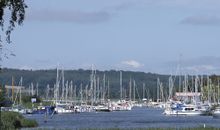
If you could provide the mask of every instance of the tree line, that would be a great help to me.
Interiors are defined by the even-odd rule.
[[[38,85],[39,93],[41,96],[45,95],[46,90],[48,85],[53,88],[56,82],[57,69],[41,70],[25,70],[13,69],[3,68],[0,73],[0,86],[9,85],[20,85],[22,80],[22,84],[27,90],[32,83],[34,86]],[[170,75],[162,75],[158,74],[141,72],[126,71],[122,71],[122,85],[124,97],[128,97],[129,91],[129,85],[132,80],[132,86],[135,81],[136,93],[135,91],[136,99],[148,98],[155,99],[157,98],[158,80],[159,78],[165,92],[168,96],[169,83],[169,79]],[[103,79],[105,75],[105,83],[109,85],[110,97],[113,98],[120,98],[120,71],[115,70],[101,71],[97,70],[93,72],[90,70],[77,69],[79,70],[64,70],[64,80],[70,82],[72,81],[73,85],[76,86],[76,90],[80,92],[81,85],[84,90],[85,87],[90,85],[91,73],[95,73],[97,80],[95,81],[99,80],[99,85],[103,87]],[[174,91],[178,91],[179,87],[179,77],[183,80],[184,76],[177,76],[176,75],[174,83]],[[209,77],[211,78],[214,84],[218,83],[219,76],[213,75]],[[206,78],[203,79],[204,85],[206,85]],[[191,75],[188,79],[193,79]],[[188,82],[191,83],[191,80]],[[145,95],[145,97],[142,96]],[[143,88],[144,85],[144,90]]]
[[[20,85],[20,81],[22,76],[22,86],[24,86],[27,90],[31,84],[38,85],[39,93],[41,94],[45,94],[41,92],[45,92],[47,85],[48,85],[52,88],[56,82],[57,69],[43,70],[27,70],[11,69],[5,68],[1,70],[0,77],[0,82],[1,86],[14,84],[15,85]],[[145,87],[144,91],[148,92],[148,96],[152,97],[156,97],[156,94],[157,78],[160,78],[160,81],[164,82],[164,84],[168,84],[168,75],[162,75],[150,73],[140,72],[125,71],[121,71],[122,73],[122,84],[123,90],[128,91],[129,87],[129,83],[132,79],[132,83],[134,80],[136,84],[136,93],[140,96],[136,98],[142,98],[143,90],[143,85],[144,83]],[[120,71],[112,70],[106,71],[102,71],[96,70],[95,73],[96,77],[101,80],[100,81],[100,85],[101,87],[103,81],[102,81],[104,74],[106,78],[106,81],[109,81],[110,97],[113,98],[119,98],[120,96]],[[64,70],[64,77],[65,81],[72,81],[75,86],[77,86],[77,90],[79,90],[81,84],[85,89],[85,86],[90,84],[90,77],[92,73],[92,70],[87,70],[79,69],[77,70]]]

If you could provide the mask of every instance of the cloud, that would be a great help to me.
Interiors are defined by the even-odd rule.
[[[201,57],[187,60],[183,61],[183,70],[186,70],[184,71],[191,73],[189,72],[194,72],[202,74],[214,74],[212,73],[219,74],[220,72],[220,57],[210,56],[203,56],[205,57]]]
[[[193,66],[189,66],[184,68],[189,71],[202,72],[206,72],[216,70],[217,68],[212,65],[197,65]]]
[[[214,16],[192,16],[184,18],[181,22],[183,24],[198,25],[220,25],[220,17]]]
[[[29,66],[25,66],[27,65],[21,67],[18,69],[23,70],[33,70],[34,68]]]
[[[143,1],[147,4],[150,5],[156,5],[166,7],[174,7],[190,9],[194,9],[211,10],[215,10],[217,9],[218,11],[220,2],[219,0],[142,0]],[[138,0],[140,1],[142,1],[140,0]]]
[[[38,21],[55,22],[59,22],[76,23],[82,24],[95,23],[99,23],[109,21],[111,17],[110,13],[109,13],[105,11],[87,12],[79,11],[66,11],[48,10],[43,10],[39,11],[34,11],[30,12],[27,16],[27,20],[34,21]]]
[[[220,66],[220,57],[210,56],[205,56],[201,57],[190,59],[183,60],[182,63],[184,66],[194,66],[192,65],[196,66],[203,65],[207,65]]]
[[[140,67],[144,66],[144,65],[134,60],[129,60],[127,61],[122,61],[121,64],[126,65],[130,67],[136,68],[140,68]]]
[[[52,62],[48,59],[39,59],[35,61],[35,64],[51,64]]]
[[[137,3],[135,0],[135,2],[133,1],[128,1],[121,3],[117,5],[116,5],[113,7],[112,8],[113,11],[122,11],[127,10],[133,7],[135,7],[135,6],[140,4],[140,2]]]
[[[158,64],[161,66],[154,66],[156,71],[160,73],[165,73],[167,74],[171,72],[174,74],[194,74],[220,74],[220,57],[212,56],[202,56],[204,57],[200,57],[189,59],[185,59],[184,57],[184,61],[182,58],[181,62],[179,61],[174,61]]]

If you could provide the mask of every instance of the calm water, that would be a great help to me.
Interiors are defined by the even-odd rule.
[[[136,108],[131,111],[111,112],[86,113],[74,114],[61,114],[54,115],[52,119],[48,119],[47,123],[44,123],[44,116],[42,115],[35,115],[27,116],[28,118],[35,119],[38,121],[40,129],[41,128],[57,128],[55,129],[64,128],[72,129],[85,128],[147,128],[152,127],[161,128],[170,127],[174,128],[191,127],[195,127],[202,126],[206,123],[206,126],[220,127],[220,119],[214,119],[213,117],[209,116],[166,116],[162,114],[162,110],[146,108]]]

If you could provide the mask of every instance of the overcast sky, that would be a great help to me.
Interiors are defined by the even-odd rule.
[[[158,73],[165,74],[173,74],[182,71],[181,73],[206,74],[220,74],[220,0],[26,0],[28,7],[26,11],[26,18],[23,26],[16,28],[12,35],[13,43],[5,48],[16,54],[8,59],[4,59],[2,63],[3,67],[8,67],[24,69],[43,69],[54,68],[58,65],[67,69],[80,69],[78,68],[89,69],[93,65],[98,69],[102,70],[117,69]]]

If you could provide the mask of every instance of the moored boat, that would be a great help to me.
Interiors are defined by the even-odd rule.
[[[38,106],[38,108],[36,109],[34,109],[27,114],[49,114],[50,115],[56,113],[55,111],[55,107],[53,106]]]
[[[201,115],[205,115],[206,111],[203,110],[198,107],[198,106],[190,104],[176,104],[175,108],[174,106],[167,107],[164,112],[165,115],[181,115],[194,116]]]
[[[212,114],[214,118],[220,118],[220,107],[216,107],[213,111]]]
[[[113,110],[109,107],[104,105],[99,105],[95,107],[96,112],[97,111],[104,112],[111,112]]]

